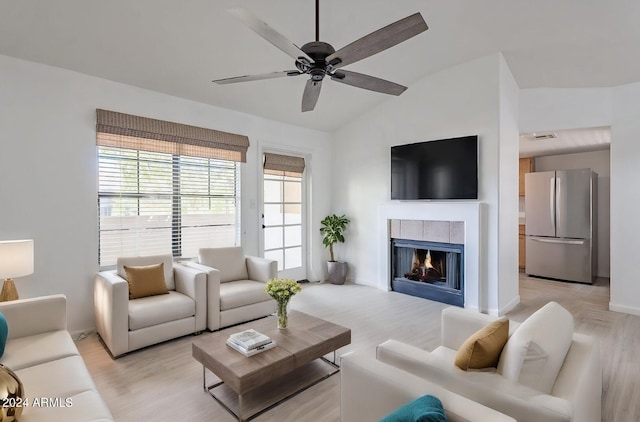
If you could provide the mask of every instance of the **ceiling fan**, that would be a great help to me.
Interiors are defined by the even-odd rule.
[[[429,28],[419,12],[377,30],[355,41],[336,51],[330,44],[319,40],[319,0],[315,1],[316,21],[315,40],[305,44],[300,48],[267,24],[243,8],[233,8],[228,11],[252,30],[275,46],[295,59],[296,69],[257,75],[242,76],[213,80],[217,85],[308,74],[310,78],[306,84],[302,99],[302,112],[310,111],[314,109],[319,97],[323,79],[328,76],[335,81],[356,87],[391,95],[400,95],[407,87],[385,80],[371,76],[341,69],[342,67],[371,56],[407,40]]]

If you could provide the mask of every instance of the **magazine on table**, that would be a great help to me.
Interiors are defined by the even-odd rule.
[[[268,343],[252,349],[246,349],[241,346],[237,343],[233,341],[229,338],[226,343],[230,347],[239,352],[245,356],[249,357],[275,347],[276,343],[272,341]]]
[[[272,340],[267,336],[253,329],[249,329],[241,332],[232,334],[229,336],[229,340],[234,343],[246,350],[251,350],[263,346],[272,342]]]

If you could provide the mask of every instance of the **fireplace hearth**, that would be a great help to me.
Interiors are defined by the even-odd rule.
[[[464,306],[464,273],[463,269],[464,255],[464,245],[459,244],[392,238],[391,243],[392,248],[391,259],[391,287],[394,291],[458,306]]]

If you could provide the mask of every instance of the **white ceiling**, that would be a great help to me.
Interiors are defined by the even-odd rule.
[[[520,147],[519,152],[520,157],[526,157],[561,154],[609,149],[611,141],[611,127],[594,127],[592,128],[583,128],[568,130],[560,130],[521,134],[519,142]]]
[[[248,9],[299,46],[314,39],[314,0],[0,0],[0,54],[26,59],[202,102],[319,130],[332,131],[386,99],[386,95],[363,90],[326,80],[315,111],[303,113],[299,109],[306,77],[273,79],[228,85],[213,85],[212,79],[293,69],[293,60],[234,19],[224,10],[239,6]],[[619,85],[640,80],[640,3],[636,0],[395,0],[322,0],[320,6],[320,38],[337,49],[377,29],[417,11],[421,12],[430,29],[406,42],[345,68],[407,85],[411,89],[412,83],[427,75],[460,63],[502,51],[520,88],[553,87],[598,87]]]

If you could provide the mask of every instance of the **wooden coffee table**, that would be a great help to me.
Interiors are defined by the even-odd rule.
[[[339,371],[335,355],[336,350],[351,343],[351,329],[296,311],[290,311],[288,330],[278,330],[276,316],[271,316],[216,332],[192,343],[192,356],[203,365],[203,387],[207,392],[240,421],[249,420],[270,409],[291,397],[327,378]],[[251,328],[269,336],[276,343],[276,347],[250,357],[246,357],[226,345],[229,335]],[[206,370],[210,371],[221,380],[207,386]],[[333,352],[333,362],[323,357]]]

